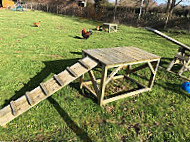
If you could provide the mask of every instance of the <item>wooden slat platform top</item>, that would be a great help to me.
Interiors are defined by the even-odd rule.
[[[141,62],[154,60],[156,59],[160,59],[160,57],[151,53],[145,51],[141,49],[134,47],[117,47],[113,48],[107,48],[91,49],[83,50],[83,54],[84,53],[88,56],[93,58],[106,65],[124,64],[131,63]]]

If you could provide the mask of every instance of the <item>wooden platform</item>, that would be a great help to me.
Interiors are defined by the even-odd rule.
[[[91,80],[89,81],[83,82],[83,75],[81,78],[81,89],[83,86],[86,88],[90,91],[97,97],[99,105],[101,106],[113,101],[130,96],[147,91],[150,91],[153,85],[154,80],[156,75],[157,69],[160,61],[160,57],[156,55],[147,52],[138,48],[134,47],[115,47],[117,48],[113,48],[93,49],[83,50],[83,57],[87,56],[95,60],[100,63],[102,70],[102,76],[100,80],[101,82],[99,87],[97,84],[98,80],[95,77],[95,76],[92,69],[88,72],[90,76]],[[138,85],[142,86],[144,88],[129,93],[118,96],[104,100],[105,87],[112,79],[123,78],[121,77],[126,77],[127,79],[135,81]],[[144,85],[133,79],[129,77],[129,73],[130,74],[147,67],[149,67],[151,71],[151,75],[150,79],[149,84],[147,87]],[[123,68],[127,68],[127,72],[126,72],[125,76],[115,76],[120,69],[122,69]],[[140,63],[145,63],[133,69],[131,69],[131,65],[138,64],[142,64]],[[108,69],[110,69],[111,68],[115,68],[112,73],[108,75]],[[89,84],[92,84],[94,88],[95,92],[91,90],[90,89]]]
[[[98,63],[92,59],[88,57],[86,57],[81,60],[73,65],[74,66],[69,67],[65,70],[57,75],[53,75],[55,76],[49,80],[45,82],[40,84],[40,86],[29,92],[28,92],[18,99],[10,102],[10,105],[7,106],[0,110],[0,125],[2,126],[6,124],[12,120],[17,117],[21,114],[28,110],[51,95],[79,77],[83,74],[87,72],[93,68],[98,65]]]
[[[174,58],[170,64],[169,65],[167,69],[167,71],[172,72],[172,69],[175,64],[181,64],[182,66],[180,70],[178,71],[177,75],[181,76],[181,77],[186,79],[189,80],[188,78],[182,75],[185,71],[190,71],[190,47],[166,35],[157,30],[147,27],[144,29],[146,29],[153,32],[154,33],[162,37],[175,44],[179,46],[178,51],[178,52],[174,57]],[[169,50],[168,52],[170,52]]]
[[[103,29],[106,31],[108,28],[108,33],[115,32],[117,32],[117,28],[118,28],[117,24],[107,23],[103,23]]]

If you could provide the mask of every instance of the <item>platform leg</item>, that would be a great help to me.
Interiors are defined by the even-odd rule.
[[[129,77],[129,72],[131,68],[131,65],[128,65],[127,68],[126,72],[126,76]]]
[[[103,104],[103,102],[105,90],[106,85],[107,73],[108,69],[107,66],[103,65],[102,68],[102,76],[101,81],[100,90],[98,98],[98,103],[101,107]]]
[[[80,89],[84,88],[83,87],[83,84],[84,74],[80,77]]]
[[[177,59],[173,59],[171,63],[169,65],[167,69],[167,71],[171,71],[171,69],[175,63],[175,60]]]
[[[189,69],[189,61],[187,62],[183,61],[185,62],[182,67],[179,71],[178,74],[181,76],[184,71],[189,70],[188,67]]]
[[[108,27],[108,31],[110,34],[110,24]]]

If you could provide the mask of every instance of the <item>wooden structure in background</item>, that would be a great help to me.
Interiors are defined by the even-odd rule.
[[[162,37],[179,46],[178,52],[174,57],[174,58],[170,64],[169,65],[167,69],[167,71],[174,73],[174,72],[171,71],[172,67],[176,64],[181,64],[182,66],[180,70],[179,70],[177,74],[185,79],[186,79],[190,80],[184,76],[181,75],[186,71],[189,71],[190,69],[190,47],[166,35],[157,30],[147,27],[144,29],[146,29],[153,32],[158,35]]]
[[[133,47],[117,47],[115,48],[111,48],[93,49],[83,50],[83,57],[89,57],[97,61],[100,65],[102,69],[102,75],[101,79],[96,79],[92,69],[88,72],[90,76],[91,81],[83,81],[83,76],[81,76],[81,89],[83,86],[87,89],[98,98],[98,104],[101,106],[113,101],[127,97],[144,92],[149,91],[150,91],[153,85],[155,78],[158,66],[160,61],[160,57],[137,48]],[[110,81],[111,80],[115,79],[124,78],[134,81],[139,87],[140,85],[140,89],[121,95],[113,97],[108,99],[104,99],[104,95],[106,86]],[[148,86],[146,86],[140,83],[132,78],[129,77],[130,74],[147,67],[149,67],[151,72],[151,75]],[[127,71],[125,75],[119,75],[115,76],[120,69],[127,67]],[[137,67],[131,70],[131,66],[137,64],[142,64],[143,62],[144,64]],[[111,74],[108,75],[108,69],[111,69],[109,68],[114,68],[114,69]],[[95,91],[92,90],[89,86],[89,84],[92,84]],[[101,82],[99,86],[98,87],[98,82]]]
[[[113,32],[117,32],[117,28],[118,28],[117,24],[107,23],[103,23],[103,28],[106,32],[107,28],[109,33]]]

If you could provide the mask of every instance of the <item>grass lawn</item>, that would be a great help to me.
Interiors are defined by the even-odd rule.
[[[190,95],[183,91],[180,86],[183,82],[178,77],[163,70],[159,69],[155,83],[151,92],[141,94],[114,102],[110,103],[101,109],[93,99],[81,94],[77,83],[72,83],[54,94],[50,98],[43,101],[25,113],[8,123],[6,127],[0,127],[0,140],[26,141],[30,140],[39,141],[48,141],[46,140],[63,141],[171,141],[190,141]],[[174,55],[178,50],[177,46],[156,35],[141,28],[137,28],[120,25],[118,32],[109,34],[105,32],[100,32],[94,31],[93,35],[87,40],[73,38],[76,36],[81,36],[81,28],[93,29],[98,23],[84,19],[80,19],[75,17],[69,17],[41,12],[35,11],[16,12],[4,10],[0,10],[0,108],[2,108],[10,102],[10,100],[14,100],[21,96],[27,91],[33,90],[41,82],[45,81],[74,63],[80,58],[82,49],[107,48],[121,46],[134,46],[158,55],[162,57],[160,65],[166,67],[172,59]],[[186,44],[190,45],[190,33],[169,32],[168,35]],[[146,69],[133,76],[139,80],[142,75],[148,74]],[[39,28],[33,27],[32,23],[42,21]]]

